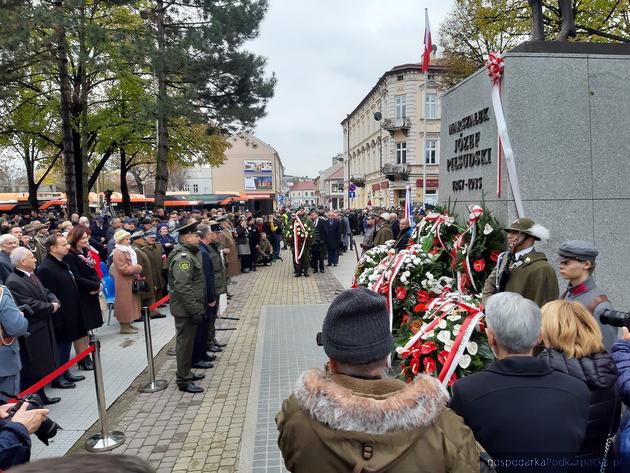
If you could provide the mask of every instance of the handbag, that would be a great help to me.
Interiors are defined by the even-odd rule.
[[[132,292],[135,293],[144,293],[149,291],[149,288],[145,278],[143,274],[141,273],[137,275],[136,276],[132,283]]]

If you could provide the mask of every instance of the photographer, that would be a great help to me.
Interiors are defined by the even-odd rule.
[[[32,409],[28,410],[28,403],[24,403],[11,417],[12,411],[15,404],[7,404],[0,406],[0,470],[5,470],[13,466],[19,465],[28,462],[30,458],[31,442],[29,435],[37,431],[46,417],[49,411],[46,409]]]

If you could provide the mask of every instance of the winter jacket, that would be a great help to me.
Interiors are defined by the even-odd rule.
[[[542,358],[526,356],[511,356],[494,362],[484,370],[461,378],[455,382],[450,406],[472,430],[477,440],[497,463],[497,469],[499,473],[516,471],[507,467],[504,461],[547,457],[560,454],[564,459],[578,454],[585,436],[590,395],[587,386],[577,378],[552,370]],[[559,473],[567,469],[559,468],[552,471]]]
[[[607,352],[599,353],[589,357],[577,358],[571,358],[560,352],[552,349],[545,349],[539,356],[547,362],[550,367],[557,371],[567,374],[583,381],[589,389],[590,395],[586,434],[581,449],[580,456],[589,456],[600,457],[603,453],[607,436],[610,432],[615,433],[619,425],[621,402],[621,397],[616,393],[617,371],[611,355]]]
[[[447,393],[434,378],[422,374],[409,386],[395,379],[364,380],[314,369],[305,372],[299,379],[293,393],[283,404],[276,418],[279,435],[278,443],[288,471],[301,473],[342,472],[402,473],[479,472],[480,449],[471,431],[458,416],[446,407]]]
[[[375,233],[373,242],[373,246],[376,246],[384,244],[390,240],[394,240],[394,237],[391,228],[389,224],[385,223],[377,227]]]
[[[21,464],[27,463],[30,458],[31,442],[30,435],[26,428],[23,424],[4,419],[0,421],[0,471],[2,471]]]
[[[191,245],[180,243],[174,249],[169,256],[168,263],[168,277],[171,313],[174,317],[189,318],[197,316],[203,316],[206,312],[207,305],[206,294],[206,282],[202,265],[202,258],[199,247]]]
[[[624,340],[620,340],[615,343],[611,349],[611,354],[615,363],[618,373],[617,385],[620,391],[622,401],[626,406],[630,408],[630,341]]]

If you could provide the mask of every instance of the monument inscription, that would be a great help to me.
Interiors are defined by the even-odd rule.
[[[474,131],[468,132],[469,129],[480,126],[484,123],[489,122],[489,108],[485,108],[481,110],[449,124],[449,136],[458,135],[454,142],[454,146],[453,157],[447,159],[446,168],[447,173],[492,164],[492,147],[481,148],[482,141],[482,131]],[[452,192],[483,190],[483,176],[475,176],[464,179],[455,179],[451,180]]]

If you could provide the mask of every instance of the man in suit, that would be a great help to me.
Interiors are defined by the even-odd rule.
[[[450,407],[463,418],[466,425],[473,430],[476,439],[485,448],[498,465],[508,460],[516,461],[526,458],[531,461],[538,455],[541,459],[555,454],[566,460],[578,453],[586,432],[590,394],[587,385],[578,378],[552,369],[544,359],[532,356],[534,348],[542,339],[541,312],[534,302],[516,293],[504,292],[490,297],[486,306],[487,340],[497,360],[484,370],[457,380],[454,386]],[[509,470],[496,468],[500,472]]]
[[[310,250],[311,254],[310,264],[314,273],[318,272],[324,273],[324,254],[323,252],[326,245],[325,240],[326,238],[325,219],[321,217],[318,211],[312,210],[310,214],[310,219],[312,220],[314,228],[314,235]]]
[[[325,225],[326,231],[326,245],[328,253],[328,262],[327,266],[337,266],[340,241],[341,236],[340,233],[340,224],[336,212],[330,212],[328,221]]]
[[[59,309],[60,303],[56,296],[43,286],[41,282],[34,273],[37,263],[36,259],[29,249],[21,247],[12,250],[11,259],[15,269],[8,277],[6,283],[12,294],[18,306],[28,306],[31,310],[24,313],[29,325],[29,337],[20,337],[20,355],[22,364],[21,377],[21,390],[27,388],[56,369],[57,345],[52,318]],[[59,397],[48,398],[43,388],[38,392],[44,404],[53,404],[60,401]]]

